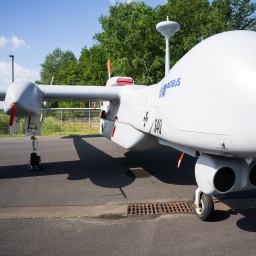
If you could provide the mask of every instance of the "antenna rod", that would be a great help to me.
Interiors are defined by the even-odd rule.
[[[165,75],[167,75],[170,69],[170,50],[169,45],[170,39],[166,37],[166,52],[165,67]]]
[[[165,70],[165,75],[167,75],[170,69],[170,49],[169,47],[170,37],[176,33],[180,28],[180,24],[176,22],[172,21],[169,21],[169,19],[167,16],[167,21],[165,21],[161,22],[156,25],[156,29],[165,37],[166,41],[166,51]]]

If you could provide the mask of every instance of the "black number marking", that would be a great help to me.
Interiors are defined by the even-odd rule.
[[[154,126],[154,132],[157,133],[161,134],[162,126],[162,119],[155,119]]]

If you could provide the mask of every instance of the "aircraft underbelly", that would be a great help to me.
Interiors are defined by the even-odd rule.
[[[178,140],[180,144],[184,143],[184,145],[190,145],[190,147],[200,149],[197,151],[206,151],[223,155],[232,155],[233,151],[232,139],[231,136],[223,134],[204,133],[200,132],[186,131],[180,130],[176,132],[176,136],[175,140]]]
[[[112,135],[111,140],[116,143],[127,149],[132,150],[143,150],[147,149],[158,148],[159,147],[158,140],[157,138],[150,135],[146,133],[140,131],[136,129],[129,124],[117,122],[115,124],[114,133],[112,133]]]

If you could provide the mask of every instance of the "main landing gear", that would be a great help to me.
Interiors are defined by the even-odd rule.
[[[205,221],[209,220],[209,219],[212,215],[214,211],[214,205],[213,200],[211,195],[207,195],[205,194],[198,188],[195,192],[193,199],[193,205],[196,215],[200,220]]]
[[[41,161],[40,151],[37,149],[38,145],[38,141],[36,137],[33,134],[31,137],[31,142],[32,146],[31,151],[32,151],[30,157],[30,162],[28,166],[28,170],[31,171],[35,171],[39,169],[39,165]]]
[[[25,130],[26,136],[30,136],[31,148],[30,163],[29,161],[28,170],[31,171],[36,171],[39,169],[39,165],[41,161],[41,157],[40,152],[38,148],[38,141],[35,135],[40,135],[40,116],[31,116],[29,117],[25,117]]]

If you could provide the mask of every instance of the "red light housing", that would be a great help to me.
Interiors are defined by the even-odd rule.
[[[132,85],[133,83],[133,79],[127,78],[118,78],[117,80],[117,84],[120,85]]]

